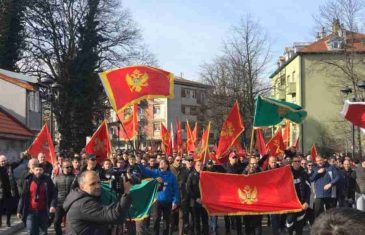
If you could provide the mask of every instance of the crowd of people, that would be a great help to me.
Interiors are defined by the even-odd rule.
[[[7,219],[7,226],[11,226],[10,217],[12,210],[10,201],[18,197],[17,217],[23,220],[29,234],[47,234],[48,228],[52,223],[57,235],[63,234],[62,224],[67,224],[67,234],[156,234],[170,235],[175,232],[180,235],[187,234],[217,234],[218,217],[209,215],[202,204],[199,183],[201,171],[212,171],[225,173],[249,175],[287,165],[291,166],[296,193],[302,205],[303,211],[295,213],[262,215],[224,216],[224,234],[262,234],[262,220],[268,221],[272,234],[302,234],[304,227],[311,228],[320,216],[332,208],[350,208],[357,209],[363,218],[365,210],[365,161],[355,161],[349,157],[336,154],[330,157],[318,156],[313,160],[311,155],[305,156],[292,149],[286,150],[282,157],[248,155],[244,156],[232,151],[227,155],[228,161],[221,165],[216,164],[213,160],[195,161],[192,154],[181,154],[173,153],[170,157],[160,153],[151,153],[140,151],[132,153],[119,149],[100,164],[94,154],[61,152],[57,156],[57,162],[53,165],[46,161],[44,153],[39,153],[38,158],[30,158],[25,152],[17,162],[8,163],[5,155],[0,155],[0,226],[3,226],[1,218],[4,211]],[[153,205],[149,217],[142,220],[132,221],[125,212],[131,200],[128,196],[106,212],[94,202],[83,207],[83,204],[100,196],[101,192],[100,181],[110,181],[114,172],[124,172],[137,174],[144,178],[155,178],[160,184],[156,201]],[[13,170],[22,163],[27,160],[28,169],[15,179]],[[72,222],[75,217],[92,221],[91,224]],[[124,193],[128,194],[129,186],[124,184]],[[115,221],[119,218],[117,225],[108,224],[108,221]]]

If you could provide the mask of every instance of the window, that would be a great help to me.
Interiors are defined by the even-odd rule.
[[[156,131],[160,131],[160,123],[158,122],[154,123],[153,124],[153,131],[155,132]]]
[[[161,113],[161,109],[159,105],[154,105],[153,108],[153,114],[156,115],[160,115]]]
[[[196,98],[196,90],[186,88],[182,88],[181,91],[181,97],[192,98]]]
[[[40,106],[39,108],[40,103],[40,99],[39,94],[38,92],[29,92],[28,94],[29,110],[35,112],[39,112],[40,110]]]

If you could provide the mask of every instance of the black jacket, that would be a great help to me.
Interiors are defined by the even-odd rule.
[[[22,218],[24,223],[25,223],[27,215],[28,215],[30,203],[30,185],[32,181],[34,176],[33,174],[30,174],[25,178],[23,188],[23,192],[19,200],[18,205],[17,213],[18,213],[22,214]],[[39,179],[41,183],[45,185],[46,191],[46,204],[47,208],[46,213],[48,213],[50,207],[55,207],[56,209],[57,201],[57,194],[54,188],[54,185],[50,177],[46,175],[42,175]]]
[[[346,198],[351,199],[355,199],[356,183],[356,172],[350,168],[347,172],[344,168],[342,171],[344,178],[343,193]]]
[[[186,189],[189,196],[194,201],[199,198],[201,197],[200,192],[199,184],[200,180],[200,173],[198,172],[194,169],[195,170],[191,172],[188,177],[186,185]]]
[[[78,189],[77,189],[70,192],[65,201],[63,207],[67,214],[66,218],[67,222],[66,234],[71,235],[101,235],[108,234],[108,225],[122,222],[126,217],[132,201],[129,194],[123,194],[119,201],[108,206],[102,205],[97,198],[90,195]]]
[[[226,173],[235,174],[241,174],[244,168],[244,166],[240,163],[239,163],[232,165],[228,162],[224,164],[223,167],[224,168]]]
[[[54,181],[55,188],[57,195],[57,206],[62,206],[64,201],[65,201],[66,197],[72,188],[73,182],[75,178],[76,177],[72,174],[66,175],[61,174],[57,176],[56,176],[53,181]]]
[[[303,203],[307,202],[308,204],[310,203],[310,199],[311,189],[309,181],[309,177],[308,175],[303,168],[300,167],[299,170],[294,170],[294,168],[291,168],[294,179],[294,183],[297,195],[301,203]]]
[[[6,164],[5,166],[0,167],[0,200],[3,199],[14,197],[18,195],[18,191],[13,172],[14,169],[20,165],[23,161],[23,159],[20,159],[19,161]]]

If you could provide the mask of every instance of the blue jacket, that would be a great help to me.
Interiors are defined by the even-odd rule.
[[[139,164],[139,168],[140,168],[143,175],[154,178],[161,177],[163,180],[163,187],[161,191],[158,191],[157,197],[157,201],[159,202],[168,203],[179,204],[180,200],[179,189],[176,177],[170,170],[164,171],[159,170],[161,169],[156,169],[152,170],[143,166],[143,165]]]
[[[337,197],[336,192],[336,186],[337,184],[340,180],[340,175],[337,168],[326,163],[324,166],[325,171],[322,173],[318,173],[319,167],[315,167],[313,171],[310,176],[310,182],[314,182],[315,192],[315,198],[335,198]],[[328,190],[324,190],[324,185],[331,183],[332,187]]]

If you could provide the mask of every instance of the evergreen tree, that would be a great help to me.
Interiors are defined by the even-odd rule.
[[[24,45],[23,40],[24,42],[24,16],[25,0],[0,0],[0,68],[12,71],[18,70],[16,64],[16,62],[20,60],[21,51]]]

